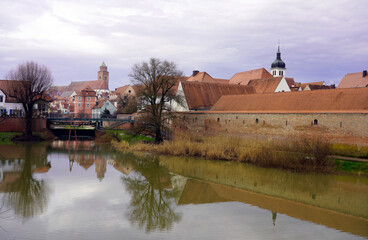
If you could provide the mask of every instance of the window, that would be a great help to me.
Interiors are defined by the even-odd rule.
[[[220,118],[217,118],[217,122],[220,122]]]
[[[256,118],[256,124],[260,123],[259,122],[258,118]]]
[[[91,97],[87,97],[87,101],[91,101]]]
[[[81,107],[81,103],[78,103],[78,107]]]
[[[78,99],[78,101],[81,101],[81,96],[79,96]]]
[[[13,109],[10,109],[10,115],[13,114]]]
[[[318,125],[318,120],[316,119],[314,119],[313,123],[314,125]]]
[[[238,119],[238,116],[236,116],[236,119]]]
[[[87,102],[87,108],[91,107],[90,106],[89,102],[88,104]]]
[[[131,93],[131,90],[127,91],[130,93]]]
[[[282,76],[283,76],[283,71],[279,71],[279,75]]]
[[[3,102],[3,96],[1,94],[0,98],[0,102]]]
[[[340,127],[342,127],[342,122],[340,122]]]
[[[105,81],[107,79],[106,75],[105,77]]]

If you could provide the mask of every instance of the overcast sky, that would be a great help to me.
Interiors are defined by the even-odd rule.
[[[48,66],[53,73],[55,85],[67,85],[72,81],[97,80],[97,72],[103,60],[107,64],[110,75],[110,89],[130,83],[129,74],[134,63],[145,61],[152,57],[174,61],[188,77],[194,69],[208,72],[212,77],[229,79],[237,72],[265,67],[268,71],[276,56],[277,43],[280,38],[282,57],[287,67],[286,76],[301,82],[324,81],[337,84],[346,73],[359,72],[368,68],[368,33],[367,0],[336,0],[332,1],[310,0],[306,1],[266,0],[249,1],[243,0],[174,0],[43,0],[0,0],[0,79],[4,78],[7,72],[25,61],[32,60]]]

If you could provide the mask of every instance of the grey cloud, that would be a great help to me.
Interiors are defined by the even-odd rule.
[[[159,57],[174,61],[189,75],[194,68],[207,72],[215,77],[229,78],[237,72],[262,67],[268,69],[275,57],[277,41],[281,40],[282,56],[287,66],[287,75],[301,82],[323,80],[338,83],[345,73],[361,71],[364,66],[368,52],[366,41],[368,34],[365,28],[368,24],[364,11],[368,4],[363,0],[351,2],[346,0],[330,1],[272,1],[268,0],[252,2],[238,0],[224,1],[151,1],[147,0],[135,2],[129,1],[67,1],[63,11],[58,11],[54,2],[50,0],[38,10],[40,14],[48,13],[67,27],[74,27],[79,33],[75,40],[80,40],[78,36],[91,39],[105,48],[105,53],[91,45],[88,52],[75,49],[42,49],[36,45],[44,40],[35,38],[27,40],[14,39],[11,34],[18,25],[37,16],[31,14],[19,20],[6,14],[9,29],[1,33],[0,48],[3,65],[0,68],[0,77],[7,71],[6,66],[18,59],[26,57],[43,59],[51,65],[57,82],[76,78],[89,80],[90,76],[94,76],[100,61],[104,60],[108,63],[113,89],[121,83],[128,83],[127,75],[134,63],[153,57]],[[80,15],[71,17],[63,12],[73,7],[80,11]],[[77,72],[63,71],[71,63],[80,64]],[[23,10],[30,5],[30,1],[20,2]],[[74,41],[71,37],[65,41]],[[120,73],[117,77],[111,73]],[[50,44],[46,41],[41,44]]]

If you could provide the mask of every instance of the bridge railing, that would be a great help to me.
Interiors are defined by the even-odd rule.
[[[67,114],[53,113],[49,113],[47,117],[48,120],[54,122],[61,122],[80,121],[93,122],[104,121],[125,122],[132,122],[133,120],[130,115],[119,119],[115,116],[110,115],[106,115],[82,114]]]
[[[91,114],[83,113],[73,114],[67,113],[69,114],[55,113],[49,113],[45,116],[47,116],[47,118],[95,118],[93,119],[100,118],[116,118],[116,116],[115,115],[105,114]]]

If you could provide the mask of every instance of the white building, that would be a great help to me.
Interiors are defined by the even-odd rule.
[[[115,115],[117,110],[117,109],[114,105],[114,104],[110,102],[111,101],[104,99],[106,100],[100,100],[96,106],[92,108],[92,118],[101,118],[102,114],[107,110],[108,110],[110,115]]]

